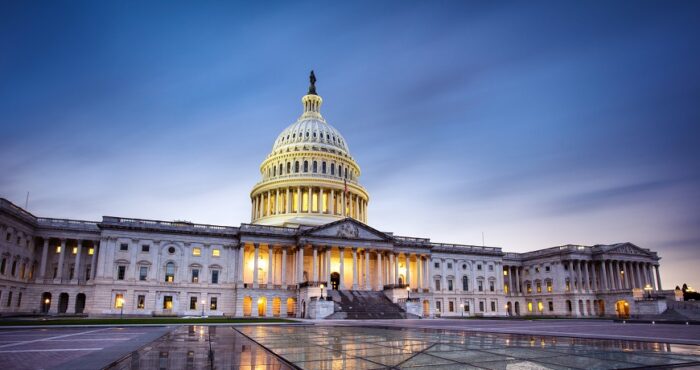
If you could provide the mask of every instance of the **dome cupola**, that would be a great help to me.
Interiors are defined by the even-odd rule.
[[[368,192],[359,184],[360,168],[351,156],[346,141],[339,131],[325,121],[321,113],[322,98],[316,92],[316,78],[313,70],[310,75],[310,85],[307,95],[302,97],[303,112],[297,120],[282,131],[275,141],[271,152],[260,166],[262,179],[251,191],[252,210],[251,217],[253,223],[283,226],[310,225],[319,225],[347,217],[351,217],[366,223],[366,207],[369,199]]]

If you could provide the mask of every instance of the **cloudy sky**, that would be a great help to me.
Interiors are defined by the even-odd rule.
[[[664,288],[685,282],[700,288],[700,90],[700,3],[691,1],[541,2],[492,3],[407,1],[261,4],[148,2],[57,2],[7,1],[0,6],[0,195],[22,206],[29,191],[29,211],[41,216],[96,220],[107,215],[231,225],[250,221],[249,191],[259,178],[258,168],[278,134],[299,116],[310,69],[315,69],[325,118],[343,133],[363,171],[361,180],[370,193],[369,224],[379,229],[444,242],[482,244],[501,247],[508,251],[526,251],[569,243],[590,244],[628,241],[661,253]]]

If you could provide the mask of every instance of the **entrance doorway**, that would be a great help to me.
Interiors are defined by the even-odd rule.
[[[41,312],[44,313],[48,313],[50,308],[51,302],[51,293],[47,292],[44,292],[41,297]]]
[[[84,293],[79,293],[76,297],[75,309],[75,313],[78,314],[82,314],[84,311],[86,301],[86,297]]]
[[[58,313],[61,314],[66,313],[67,311],[69,297],[67,293],[61,293],[59,296],[58,309]]]
[[[340,274],[337,272],[333,272],[330,277],[331,287],[331,289],[336,290],[338,290],[339,286],[340,278]]]
[[[629,303],[624,300],[618,300],[615,305],[618,318],[624,319],[628,319],[630,315]]]

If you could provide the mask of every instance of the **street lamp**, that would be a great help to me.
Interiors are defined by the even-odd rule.
[[[651,292],[653,289],[650,284],[646,284],[644,288],[643,288],[647,295],[647,298],[651,299]]]
[[[325,286],[323,285],[325,284],[320,284],[321,294],[321,300],[323,300],[323,290]]]
[[[204,301],[203,299],[201,302],[202,309],[202,313],[201,316],[204,317],[204,306],[206,303],[205,299]]]

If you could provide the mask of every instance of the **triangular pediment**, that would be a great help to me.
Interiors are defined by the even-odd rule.
[[[635,245],[631,243],[617,243],[619,244],[610,245],[605,252],[610,253],[630,255],[645,256],[651,256],[650,252]]]
[[[329,238],[356,239],[375,241],[389,241],[393,238],[387,234],[372,228],[352,218],[345,218],[345,219],[322,225],[306,230],[301,234],[305,236]]]

